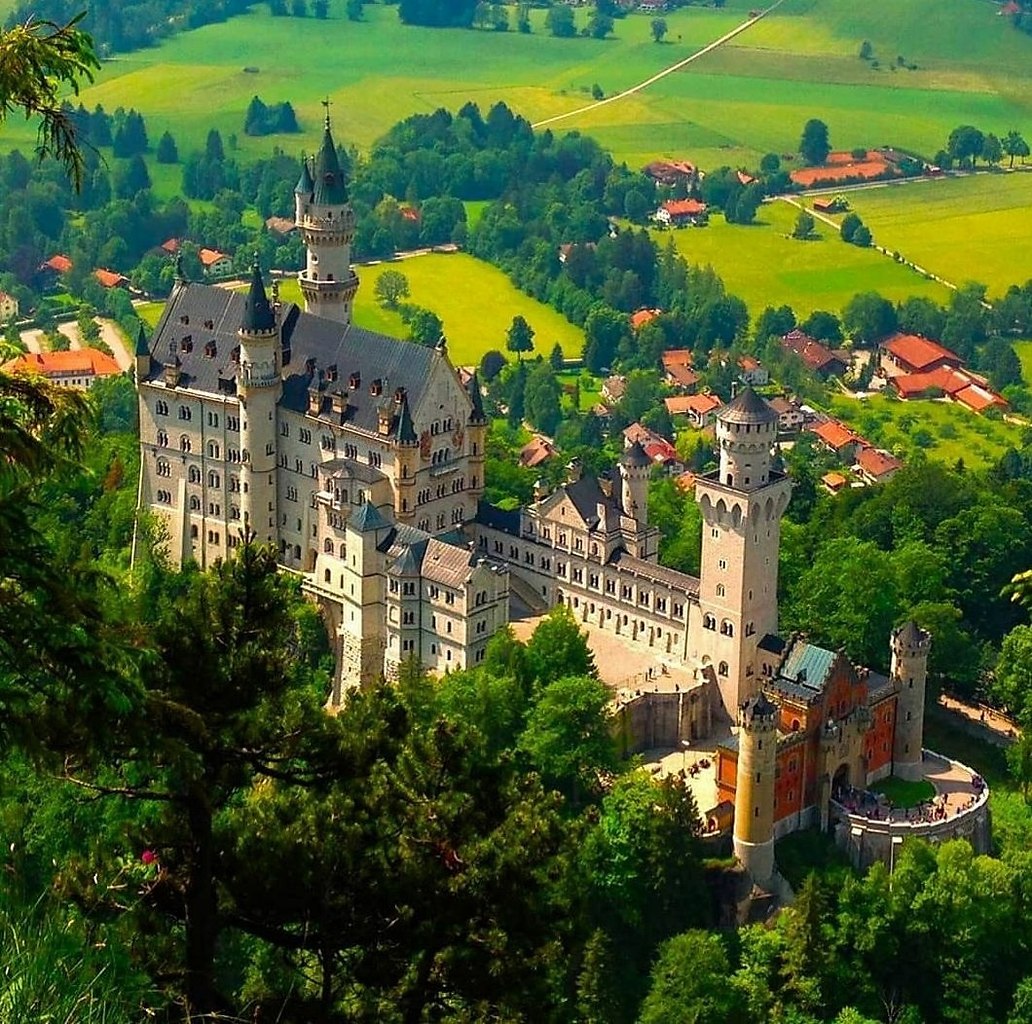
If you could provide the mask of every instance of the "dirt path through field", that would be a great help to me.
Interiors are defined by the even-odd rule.
[[[755,17],[749,18],[721,37],[686,58],[679,61],[637,84],[621,92],[570,111],[535,122],[532,127],[536,129],[594,110],[640,92],[669,75],[678,71],[721,46],[737,36],[779,7],[786,0],[776,0],[770,6],[762,11]]]

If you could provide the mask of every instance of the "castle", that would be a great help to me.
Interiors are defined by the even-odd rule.
[[[648,519],[647,492],[652,462],[637,443],[626,448],[612,475],[590,476],[572,463],[565,483],[550,493],[540,486],[530,507],[507,512],[482,501],[487,424],[476,374],[463,386],[442,339],[434,349],[406,343],[354,326],[350,314],[359,279],[351,265],[354,219],[327,117],[320,151],[303,166],[295,191],[295,219],[308,251],[299,279],[305,309],[268,294],[256,263],[246,294],[178,279],[151,339],[141,333],[136,352],[142,454],[140,500],[160,524],[171,559],[209,565],[250,537],[276,546],[284,570],[296,573],[323,611],[335,643],[338,666],[331,702],[339,702],[343,690],[383,676],[392,678],[407,658],[438,674],[477,665],[492,634],[510,621],[513,603],[540,611],[564,603],[577,620],[679,673],[676,742],[708,736],[715,718],[737,720],[741,729],[717,754],[717,781],[722,800],[735,806],[735,850],[757,880],[771,877],[774,835],[827,819],[828,800],[837,785],[862,786],[892,771],[905,775],[919,770],[928,637],[911,624],[893,635],[891,677],[879,677],[803,640],[778,636],[777,587],[780,521],[790,500],[791,483],[771,465],[778,415],[749,388],[716,415],[719,468],[695,484],[703,522],[700,578],[663,567],[658,560],[659,533]]]

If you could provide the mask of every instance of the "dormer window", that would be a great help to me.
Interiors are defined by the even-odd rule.
[[[359,388],[361,385],[361,374],[356,372],[351,374],[349,377],[349,389],[353,390]]]
[[[205,357],[213,359],[217,356],[217,348],[215,340],[211,340],[206,343],[204,351]]]
[[[334,364],[327,367],[326,372],[326,380],[330,382],[335,382],[338,377],[338,371],[337,366]]]
[[[187,334],[181,340],[180,346],[183,353],[191,353],[193,348],[192,335]]]
[[[179,319],[180,324],[185,325],[189,324],[189,315],[182,315]]]
[[[383,389],[383,382],[381,378],[378,378],[373,380],[370,386],[370,394],[373,396],[381,396]]]

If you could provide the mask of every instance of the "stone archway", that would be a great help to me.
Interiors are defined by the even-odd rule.
[[[832,780],[832,795],[836,800],[843,790],[848,788],[852,785],[851,778],[851,772],[849,762],[843,762],[834,773]]]

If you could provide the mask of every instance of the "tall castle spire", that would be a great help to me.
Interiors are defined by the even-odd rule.
[[[295,190],[295,221],[307,250],[306,264],[298,276],[307,312],[346,324],[350,323],[352,303],[358,284],[358,278],[351,266],[351,247],[354,239],[355,219],[349,200],[347,186],[331,131],[328,100],[327,99],[323,136],[319,150],[311,163],[303,159],[301,174]]]

